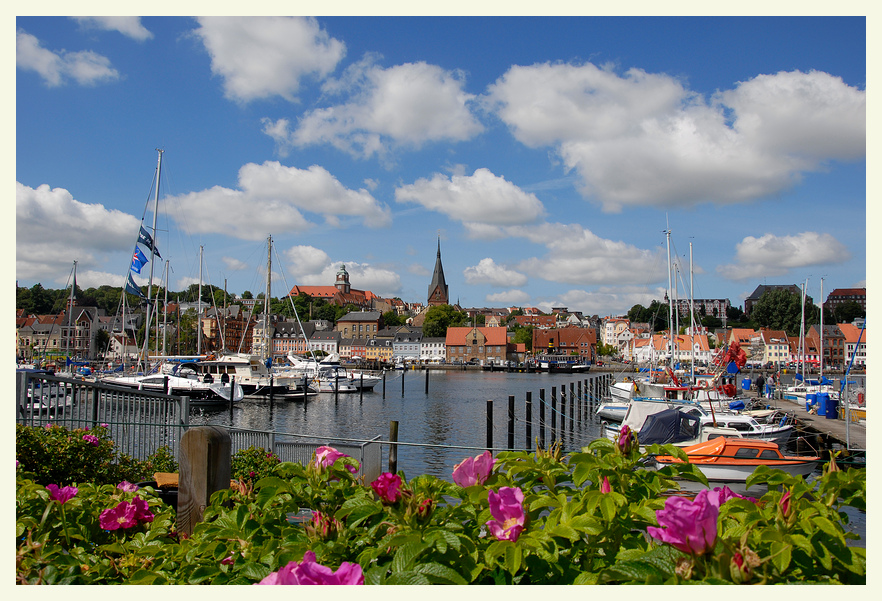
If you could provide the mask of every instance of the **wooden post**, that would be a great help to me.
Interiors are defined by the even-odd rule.
[[[271,408],[273,407],[274,399],[274,375],[270,373],[270,391],[269,389],[270,404]]]
[[[541,388],[539,392],[539,419],[540,433],[539,442],[542,448],[545,448],[545,440],[546,442],[545,433],[546,426],[545,413],[545,389]]]
[[[429,370],[427,366],[425,369],[425,394],[429,395],[428,394],[429,392]]]
[[[390,443],[388,463],[388,471],[393,474],[397,474],[397,453],[398,431],[399,421],[390,421]]]
[[[525,413],[526,429],[526,434],[525,438],[526,440],[525,449],[529,451],[531,449],[532,429],[532,395],[531,391],[527,391],[526,394]]]
[[[577,384],[578,403],[579,411],[579,418],[580,422],[582,421],[584,412],[583,411],[583,406],[584,398],[582,393],[583,389],[581,380],[579,380]]]
[[[364,391],[364,375],[363,371],[359,373],[361,374],[360,375],[359,397],[360,401],[363,401]]]
[[[492,399],[488,399],[486,403],[486,435],[487,449],[490,450],[493,448],[493,403]]]
[[[177,517],[177,531],[188,535],[192,534],[195,524],[202,521],[204,512],[213,493],[219,490],[229,488],[231,475],[231,440],[227,430],[216,426],[201,426],[187,430],[182,437],[180,451]]]
[[[550,443],[553,444],[557,439],[557,429],[556,425],[557,421],[556,396],[556,387],[552,386],[551,389],[551,432]]]
[[[235,384],[235,376],[231,378],[230,386],[229,407],[230,426],[232,427],[233,423],[233,408]]]
[[[383,369],[382,378],[382,398],[385,399],[386,395],[386,371],[387,370]]]
[[[576,415],[574,411],[575,396],[574,389],[574,383],[570,381],[569,388],[569,405],[570,425],[570,429],[572,432],[575,425],[575,419]]]
[[[404,397],[405,395],[405,380],[406,370],[402,370],[401,377],[401,396]]]
[[[514,450],[515,420],[515,395],[509,395],[508,404],[508,450]]]

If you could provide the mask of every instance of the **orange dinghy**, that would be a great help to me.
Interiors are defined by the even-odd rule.
[[[776,443],[756,439],[719,437],[711,440],[683,448],[690,462],[696,466],[710,480],[722,482],[744,482],[759,465],[765,465],[773,469],[780,469],[792,475],[806,476],[812,472],[819,460],[817,457],[784,456]],[[674,463],[683,463],[680,459],[669,456],[656,456],[655,461],[658,466]]]

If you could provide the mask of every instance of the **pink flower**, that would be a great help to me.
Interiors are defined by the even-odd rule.
[[[618,439],[618,445],[619,449],[622,454],[629,454],[634,447],[638,444],[635,435],[628,425],[622,425]]]
[[[219,562],[223,565],[231,565],[234,563],[234,559],[232,555],[223,559]]]
[[[342,453],[331,447],[327,446],[321,446],[316,451],[316,457],[315,466],[318,468],[325,468],[333,466],[337,459],[350,456]],[[347,470],[354,474],[358,471],[354,466],[346,465]]]
[[[782,497],[779,501],[779,506],[781,509],[782,514],[785,518],[789,516],[791,505],[791,492],[788,490]]]
[[[127,481],[123,481],[117,485],[117,488],[125,492],[136,492],[140,488],[134,484]]]
[[[452,475],[455,483],[464,488],[484,483],[490,475],[496,460],[489,451],[485,451],[484,453],[473,458],[467,458],[455,466]]]
[[[110,425],[106,423],[102,423],[99,425],[103,428],[108,428],[109,426]]]
[[[433,499],[429,498],[421,502],[417,509],[417,515],[422,518],[428,517],[432,510],[434,503]]]
[[[604,476],[603,480],[601,484],[600,491],[605,494],[611,492],[611,488],[609,480],[607,476]]]
[[[154,516],[150,510],[147,501],[139,497],[135,497],[132,502],[122,501],[116,507],[104,510],[99,515],[99,525],[102,529],[107,530],[127,529],[135,526],[143,522],[153,522]]]
[[[652,537],[669,544],[685,553],[700,555],[712,550],[717,536],[717,521],[719,510],[719,495],[704,489],[691,501],[681,497],[669,497],[666,501],[664,509],[655,512],[660,527],[648,527],[647,531]]]
[[[316,557],[314,551],[306,551],[302,562],[291,562],[276,572],[272,573],[257,584],[264,585],[360,585],[364,584],[364,578],[360,564],[343,562],[336,572],[330,568],[316,563]]]
[[[67,486],[60,488],[55,484],[50,484],[45,487],[50,492],[50,500],[56,501],[62,505],[72,498],[78,493],[78,487]]]
[[[716,504],[718,508],[727,501],[733,498],[738,498],[747,500],[757,504],[758,499],[751,497],[746,497],[736,493],[726,486],[714,488],[708,495],[709,500],[710,500]]]
[[[370,484],[376,494],[380,497],[381,501],[388,504],[396,502],[401,496],[401,487],[402,481],[399,475],[386,472],[379,476],[376,480]]]
[[[99,515],[99,525],[102,529],[107,530],[127,529],[136,526],[138,522],[136,515],[137,510],[133,504],[123,501],[115,507],[102,511]]]
[[[99,440],[96,436],[92,435],[84,435],[82,439],[87,442],[93,445],[94,446],[98,446],[100,441]]]
[[[526,517],[523,507],[524,496],[521,488],[511,487],[501,487],[498,493],[491,490],[488,496],[490,510],[495,520],[488,521],[487,525],[491,533],[498,540],[505,540],[516,541],[524,528]]]

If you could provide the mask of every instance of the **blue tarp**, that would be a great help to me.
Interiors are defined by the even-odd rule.
[[[675,409],[666,409],[647,417],[638,435],[638,440],[641,445],[674,443],[681,442],[695,438],[698,434],[700,422],[698,418]]]
[[[740,411],[744,409],[745,405],[743,401],[737,400],[739,401],[734,401],[729,403],[729,409],[735,411]]]

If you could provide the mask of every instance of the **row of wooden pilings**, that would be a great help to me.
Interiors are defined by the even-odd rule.
[[[613,374],[604,374],[569,383],[569,393],[566,384],[559,385],[559,396],[557,386],[550,388],[550,404],[546,402],[546,388],[539,388],[537,435],[535,441],[538,448],[547,448],[546,440],[549,446],[561,440],[561,436],[568,428],[571,432],[575,425],[590,418],[602,398],[608,396],[610,386],[613,381]],[[523,450],[533,450],[534,430],[532,391],[526,391],[525,398],[524,420],[525,424],[525,442]],[[515,450],[515,395],[508,396],[507,432],[507,449]],[[486,448],[494,449],[493,433],[494,429],[493,410],[494,401],[489,399],[486,408]],[[550,420],[546,420],[546,406],[549,407]],[[546,439],[546,433],[551,435]]]

